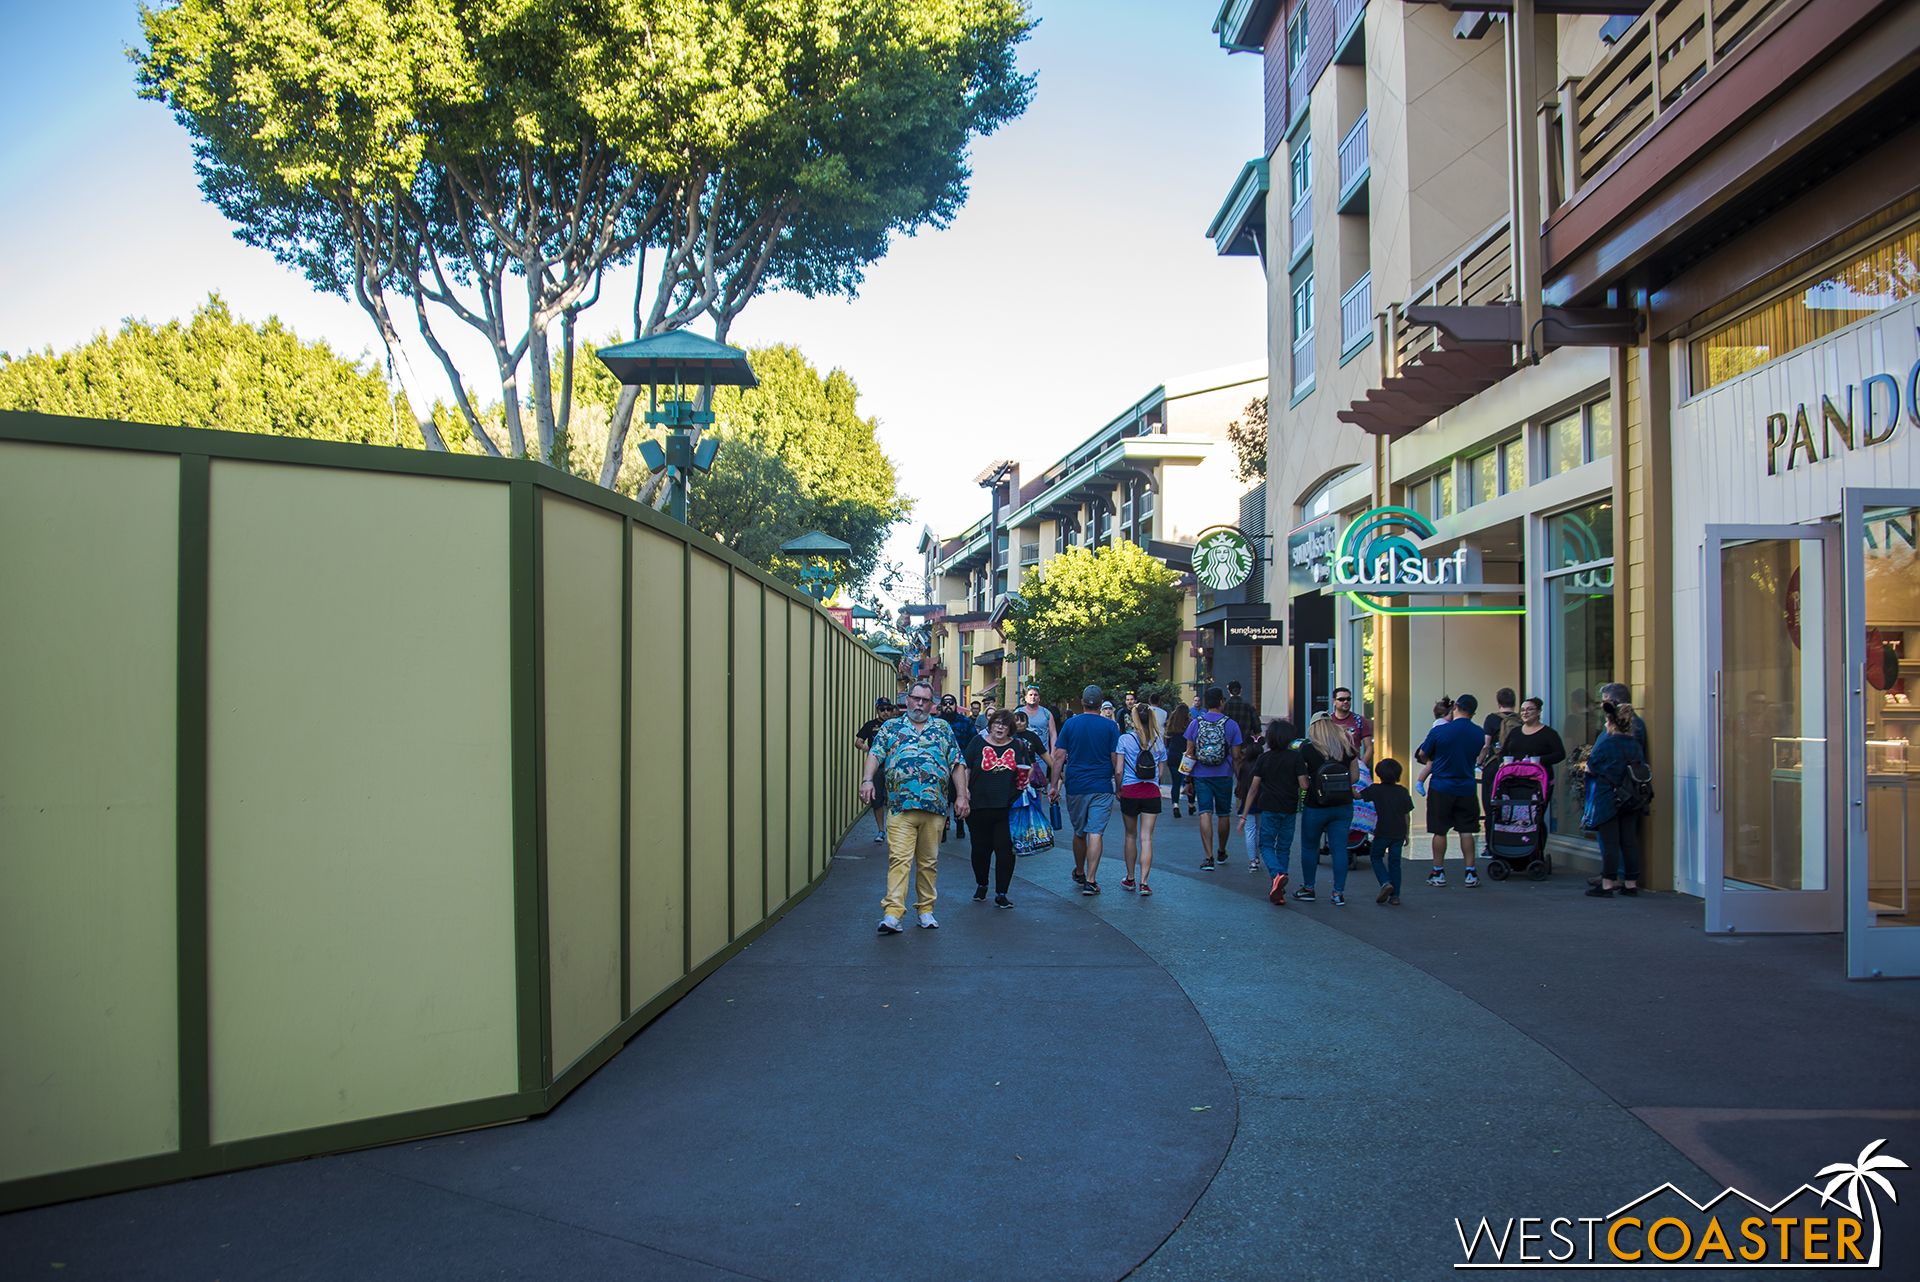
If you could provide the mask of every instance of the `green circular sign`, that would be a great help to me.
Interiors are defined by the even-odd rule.
[[[1193,571],[1201,583],[1214,592],[1230,591],[1246,583],[1250,577],[1255,560],[1255,550],[1245,535],[1235,527],[1221,526],[1202,533],[1195,545],[1192,555]]]

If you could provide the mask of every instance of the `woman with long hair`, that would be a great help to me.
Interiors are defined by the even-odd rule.
[[[1165,741],[1184,745],[1185,734],[1193,715],[1185,702],[1177,701],[1169,715],[1165,729]],[[1174,809],[1173,814],[1176,818],[1181,816],[1180,804],[1182,785],[1181,763],[1184,753],[1183,747],[1181,753],[1168,755]]]
[[[1123,849],[1126,874],[1121,884],[1124,890],[1136,889],[1135,870],[1138,865],[1138,891],[1142,896],[1153,894],[1148,882],[1152,860],[1152,833],[1162,807],[1158,773],[1168,754],[1150,706],[1137,703],[1131,711],[1131,725],[1118,741],[1116,756],[1120,759],[1120,809],[1125,830]]]
[[[1300,753],[1308,782],[1302,819],[1301,854],[1304,885],[1295,892],[1295,900],[1314,900],[1320,838],[1325,834],[1334,871],[1333,905],[1342,906],[1349,862],[1348,841],[1353,814],[1354,785],[1360,774],[1360,758],[1347,732],[1326,713],[1316,714],[1309,726],[1307,740]]]
[[[1603,733],[1586,761],[1587,794],[1583,824],[1597,833],[1604,862],[1599,886],[1588,887],[1587,896],[1611,897],[1616,893],[1637,896],[1640,865],[1637,828],[1641,810],[1621,807],[1615,791],[1627,782],[1630,767],[1647,763],[1635,735],[1635,712],[1630,702],[1607,700],[1603,702]]]
[[[973,867],[977,883],[974,900],[987,898],[989,872],[993,875],[996,907],[1012,908],[1008,895],[1016,858],[1009,822],[1009,809],[1027,784],[1036,758],[1028,742],[1015,736],[1015,714],[1001,708],[988,715],[985,735],[972,741],[964,751],[969,792]]]

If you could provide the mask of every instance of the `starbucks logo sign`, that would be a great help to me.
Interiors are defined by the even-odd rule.
[[[1244,584],[1250,577],[1256,554],[1248,538],[1235,527],[1223,526],[1204,532],[1197,541],[1192,556],[1193,571],[1200,582],[1214,592],[1229,591]]]

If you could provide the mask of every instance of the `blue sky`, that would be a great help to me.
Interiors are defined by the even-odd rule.
[[[1050,461],[1167,377],[1265,357],[1263,282],[1254,259],[1217,259],[1202,233],[1242,163],[1260,152],[1260,62],[1251,55],[1226,56],[1209,31],[1215,0],[1035,0],[1041,27],[1022,49],[1022,67],[1040,75],[1035,102],[1025,117],[975,146],[972,197],[952,228],[899,241],[853,301],[767,295],[750,304],[731,332],[734,343],[794,342],[822,368],[839,365],[852,374],[919,511],[893,547],[906,560],[923,522],[947,534],[978,518],[985,506],[969,479],[996,456]],[[277,314],[298,332],[352,354],[372,350],[375,335],[364,314],[233,239],[227,223],[198,196],[187,135],[161,106],[136,99],[124,48],[139,41],[135,6],[126,0],[74,0],[50,6],[0,0],[0,37],[10,54],[0,88],[0,351],[68,347],[133,315],[157,322],[187,314],[214,289],[248,320]],[[590,337],[619,328],[630,307],[630,280],[582,320]]]

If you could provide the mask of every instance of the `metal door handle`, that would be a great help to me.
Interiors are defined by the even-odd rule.
[[[1712,808],[1716,813],[1721,810],[1721,787],[1722,737],[1725,729],[1722,724],[1720,700],[1721,694],[1722,671],[1717,667],[1711,675],[1710,697],[1711,707],[1709,741],[1710,762],[1709,781]]]

